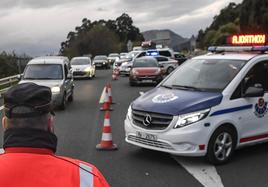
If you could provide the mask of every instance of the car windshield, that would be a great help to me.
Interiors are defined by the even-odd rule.
[[[133,67],[158,67],[157,61],[153,59],[149,59],[145,58],[147,59],[136,59],[134,63],[133,62]]]
[[[163,82],[162,86],[180,89],[196,89],[200,91],[208,91],[221,92],[237,74],[247,61],[241,60],[235,60],[213,59],[194,59],[188,61],[174,72],[167,80]]]
[[[59,80],[63,79],[63,76],[62,65],[58,64],[31,64],[26,67],[25,72],[23,78],[24,79],[48,79]]]
[[[89,59],[72,59],[71,61],[71,65],[89,65],[90,63]]]
[[[95,56],[94,60],[107,60],[107,57],[105,56]]]

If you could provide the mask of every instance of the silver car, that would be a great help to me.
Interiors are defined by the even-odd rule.
[[[160,65],[163,65],[164,72],[167,74],[169,74],[175,69],[178,67],[178,62],[176,60],[169,58],[165,56],[157,56],[153,57],[156,58],[156,59]]]
[[[21,81],[18,83],[32,82],[41,85],[46,86],[51,88],[53,107],[60,107],[60,109],[64,110],[66,106],[67,101],[73,101],[74,85],[72,73],[70,67],[70,63],[67,57],[51,56],[49,57],[42,57],[36,58],[30,61],[27,65],[25,69]]]

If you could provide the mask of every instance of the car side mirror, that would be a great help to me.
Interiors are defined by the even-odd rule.
[[[264,96],[264,90],[261,84],[257,84],[252,87],[248,87],[245,92],[244,95],[244,97],[260,97]]]
[[[159,66],[160,68],[164,68],[164,65],[160,64]]]
[[[72,73],[68,73],[67,77],[65,78],[69,79],[72,79],[73,78]]]

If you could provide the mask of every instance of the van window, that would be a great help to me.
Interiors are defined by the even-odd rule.
[[[159,55],[166,56],[167,57],[171,57],[172,56],[170,52],[168,51],[159,51]]]
[[[140,53],[137,57],[138,58],[142,57],[146,55],[146,52],[144,52]]]
[[[243,90],[245,90],[249,87],[251,87],[260,84],[262,85],[266,93],[267,91],[268,93],[268,61],[263,61],[261,62],[260,62],[251,68],[243,80],[236,89],[231,97],[231,99],[235,99],[243,97],[242,96],[242,86],[244,83]]]
[[[164,57],[154,57],[156,58],[158,62],[168,61],[168,59]]]

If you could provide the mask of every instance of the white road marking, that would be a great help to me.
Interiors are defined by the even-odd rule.
[[[4,106],[0,106],[0,111],[4,109]]]
[[[4,149],[0,148],[0,154],[3,154],[4,153]]]
[[[145,93],[143,92],[139,92],[140,95],[143,95]]]
[[[196,160],[195,158],[186,158],[173,156],[174,159],[183,167],[205,187],[224,187],[221,178],[218,174],[216,168],[212,165],[210,165],[200,160]]]

